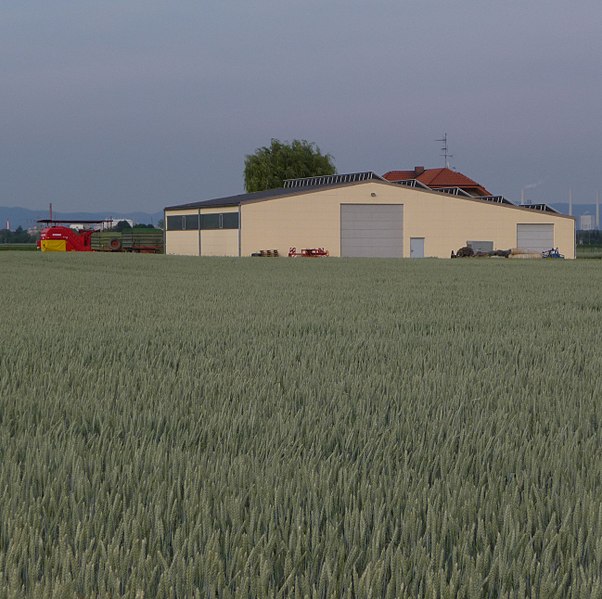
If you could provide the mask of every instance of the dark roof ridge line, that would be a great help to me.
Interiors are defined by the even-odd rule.
[[[247,194],[241,194],[181,205],[165,207],[163,211],[174,210],[189,210],[216,207],[233,207],[248,203],[253,203],[275,199],[292,195],[298,195],[338,188],[369,184],[391,186],[398,188],[402,186],[388,180],[368,180],[302,188],[280,188]],[[423,189],[416,187],[411,189],[423,193],[432,193],[440,197],[445,195],[450,198],[462,201],[476,202],[482,205],[526,211],[532,214],[533,210],[516,205],[490,202],[474,197],[455,196],[443,193],[435,189]],[[573,216],[557,213],[552,216],[576,220]],[[235,202],[224,203],[224,200],[232,200],[245,197],[248,199]],[[250,198],[247,196],[260,196]]]

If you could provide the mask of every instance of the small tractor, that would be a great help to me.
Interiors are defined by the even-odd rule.
[[[542,252],[542,257],[545,258],[560,259],[564,259],[564,255],[560,254],[559,249],[557,248],[553,248]]]

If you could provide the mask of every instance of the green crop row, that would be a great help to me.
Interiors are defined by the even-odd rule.
[[[36,243],[0,243],[0,251],[36,251]]]
[[[597,261],[486,261],[193,258],[126,254],[6,254],[0,255],[0,271],[8,283],[0,297],[0,590],[0,597],[429,597],[455,598],[602,597],[602,416],[600,412],[602,354],[598,351],[602,274]]]
[[[577,245],[576,250],[576,258],[595,258],[599,259],[602,258],[602,247],[597,245]]]

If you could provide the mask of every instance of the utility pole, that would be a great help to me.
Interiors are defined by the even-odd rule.
[[[600,209],[599,202],[600,198],[599,197],[599,192],[597,192],[596,195],[596,230],[600,230],[600,212],[599,207]]]
[[[573,209],[572,211],[573,202],[572,191],[573,190],[569,189],[569,216],[572,216],[573,214]]]

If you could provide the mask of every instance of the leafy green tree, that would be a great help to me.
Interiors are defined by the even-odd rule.
[[[31,237],[28,232],[24,230],[21,226],[18,226],[14,233],[13,238],[13,243],[29,243],[32,241]]]
[[[113,228],[112,230],[116,232],[121,232],[125,230],[129,230],[132,228],[130,224],[125,220],[120,220]]]
[[[323,154],[315,143],[304,140],[294,140],[290,143],[285,143],[273,138],[269,147],[262,147],[257,149],[254,154],[246,155],[244,172],[245,186],[247,192],[260,191],[282,187],[284,180],[288,179],[335,174],[336,170],[332,156],[328,154]]]
[[[20,226],[18,226],[16,230],[12,231],[5,229],[0,230],[0,243],[6,244],[7,243],[15,243],[19,244],[26,243],[35,243],[39,236],[35,234],[33,235],[29,233]]]
[[[136,223],[134,226],[135,229],[155,229],[155,226],[152,224],[150,224]]]

